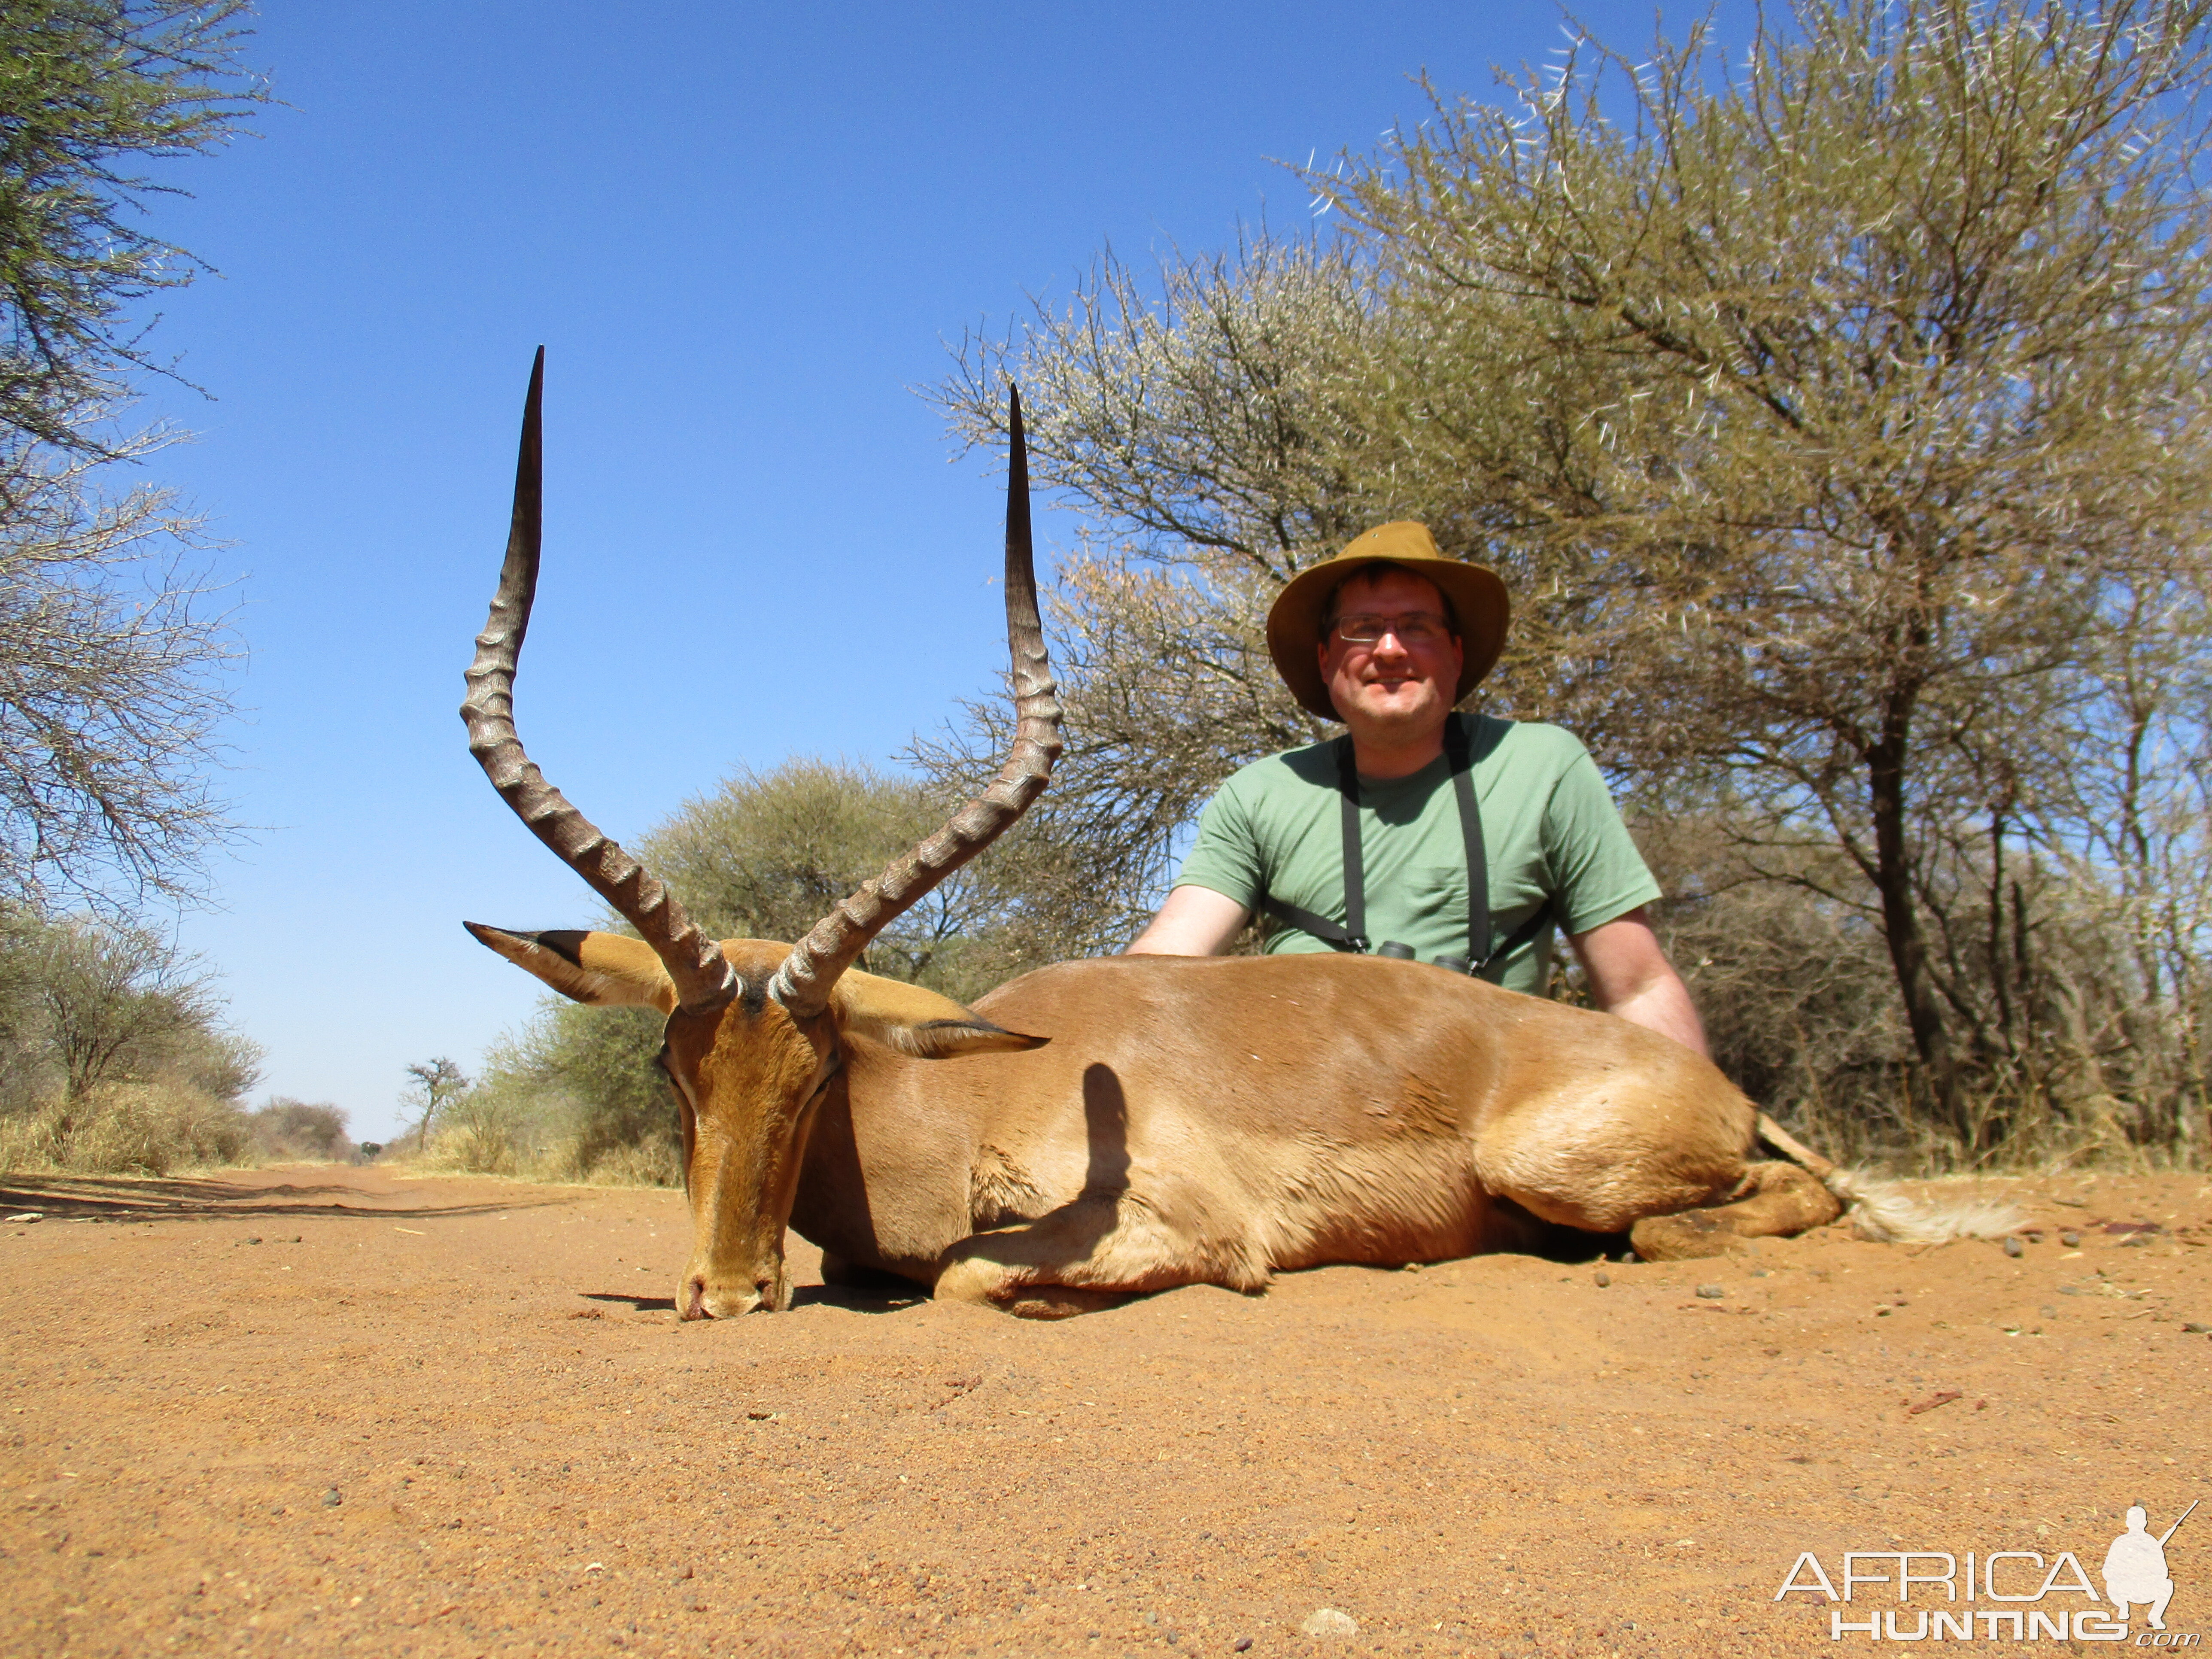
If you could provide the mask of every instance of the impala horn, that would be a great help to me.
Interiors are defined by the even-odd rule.
[[[539,566],[542,494],[541,410],[544,350],[537,352],[524,413],[509,538],[497,591],[465,678],[470,689],[459,711],[469,732],[469,748],[499,793],[531,830],[640,932],[667,969],[684,1012],[708,1015],[726,1006],[736,993],[736,978],[719,945],[691,922],[675,897],[641,865],[569,804],[527,757],[513,721],[513,681],[531,615]]]
[[[837,979],[882,929],[1002,834],[1044,788],[1060,749],[1060,708],[1045,650],[1035,585],[1024,434],[1018,389],[1009,388],[1010,458],[1006,526],[1005,595],[1017,725],[1007,757],[994,783],[927,837],[834,908],[794,948],[773,978],[768,993],[797,1018],[811,1018],[821,1013]]]

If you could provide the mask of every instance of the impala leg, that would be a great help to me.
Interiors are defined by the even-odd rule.
[[[1109,1306],[1133,1295],[1194,1283],[1218,1283],[1244,1291],[1265,1287],[1264,1266],[1255,1273],[1240,1252],[1207,1249],[1126,1194],[1083,1197],[1032,1222],[972,1235],[950,1248],[941,1259],[934,1294],[939,1298],[983,1303],[1027,1317],[1060,1317]]]
[[[1631,1230],[1631,1242],[1638,1255],[1646,1261],[1698,1259],[1729,1254],[1755,1237],[1790,1236],[1835,1220],[1842,1213],[1843,1205],[1820,1181],[1794,1164],[1774,1161],[1750,1164],[1742,1184],[1727,1203],[1639,1219]]]

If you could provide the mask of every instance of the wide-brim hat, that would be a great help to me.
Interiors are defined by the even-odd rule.
[[[1492,570],[1440,554],[1426,526],[1413,521],[1396,521],[1365,532],[1334,556],[1302,572],[1283,588],[1270,609],[1267,627],[1267,645],[1278,672],[1301,706],[1326,719],[1340,720],[1319,667],[1316,648],[1321,640],[1323,614],[1336,587],[1364,567],[1380,563],[1397,565],[1434,583],[1451,604],[1463,653],[1463,667],[1452,702],[1462,701],[1494,665],[1502,650],[1510,621],[1510,603],[1503,580]]]

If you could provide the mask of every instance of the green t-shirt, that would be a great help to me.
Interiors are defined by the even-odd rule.
[[[1472,776],[1485,832],[1492,939],[1502,943],[1550,896],[1553,923],[1578,934],[1660,897],[1595,764],[1577,738],[1554,726],[1462,715],[1471,723]],[[1197,837],[1175,884],[1202,886],[1255,908],[1264,894],[1341,923],[1345,914],[1337,740],[1282,753],[1243,768],[1228,780],[1201,814]],[[1411,945],[1421,961],[1468,952],[1466,848],[1447,757],[1401,780],[1360,780],[1360,819],[1368,938]],[[1554,934],[1550,924],[1508,958],[1494,959],[1482,976],[1516,990],[1540,994],[1547,981]],[[1316,953],[1332,949],[1323,939],[1278,922],[1267,946],[1270,953]]]

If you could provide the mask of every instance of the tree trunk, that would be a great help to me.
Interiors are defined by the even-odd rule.
[[[1876,857],[1875,884],[1881,903],[1886,941],[1929,1093],[1938,1117],[1958,1136],[1968,1152],[1978,1151],[1976,1127],[1968,1121],[1942,1010],[1927,968],[1927,949],[1911,889],[1905,830],[1905,757],[1914,699],[1911,690],[1899,689],[1885,700],[1882,737],[1865,752]]]

